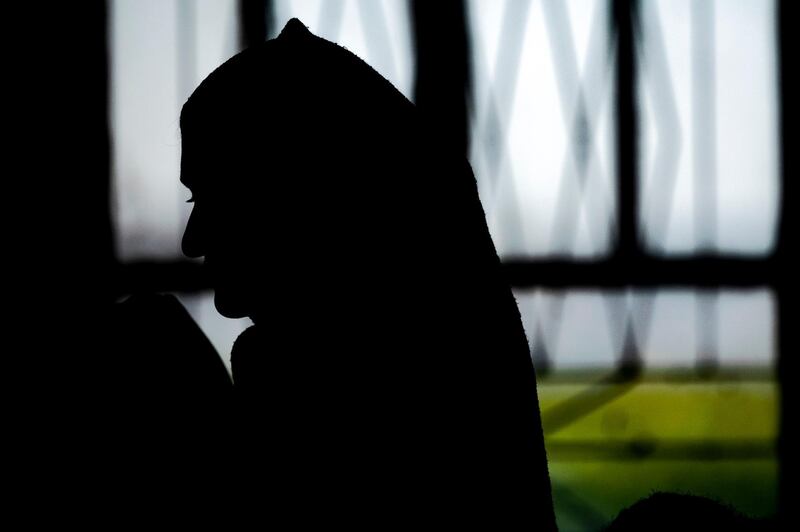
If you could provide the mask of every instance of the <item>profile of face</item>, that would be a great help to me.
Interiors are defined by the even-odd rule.
[[[246,291],[231,282],[236,277],[230,277],[224,272],[232,270],[231,266],[226,264],[231,258],[220,252],[219,248],[210,238],[207,228],[214,221],[206,219],[203,211],[207,206],[193,199],[194,206],[183,235],[182,244],[182,250],[185,255],[191,258],[203,258],[206,272],[210,279],[215,292],[214,300],[216,309],[224,316],[230,318],[240,318],[249,315],[246,297]]]
[[[378,260],[398,260],[394,247],[387,245],[407,224],[402,215],[391,215],[386,206],[401,204],[400,174],[410,151],[402,147],[409,137],[413,105],[385,79],[349,51],[312,35],[298,20],[288,24],[279,37],[238,53],[206,78],[184,104],[180,117],[182,142],[181,181],[191,192],[193,207],[182,241],[184,255],[203,258],[208,277],[215,291],[215,306],[222,315],[232,318],[268,316],[274,321],[290,316],[312,290],[346,290],[343,278],[356,277],[354,263]]]
[[[254,317],[255,312],[255,296],[257,292],[257,265],[260,261],[255,250],[254,222],[248,211],[254,209],[249,200],[242,199],[250,195],[256,195],[256,191],[237,190],[226,177],[225,172],[236,172],[235,167],[225,168],[214,162],[213,157],[201,148],[186,140],[185,135],[183,145],[181,181],[190,191],[192,208],[182,239],[182,251],[187,257],[204,259],[204,269],[215,293],[214,300],[217,310],[224,316],[230,318]]]

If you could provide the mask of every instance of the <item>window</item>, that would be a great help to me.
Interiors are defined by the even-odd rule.
[[[468,109],[470,156],[492,236],[515,291],[537,372],[557,513],[561,529],[599,528],[621,508],[656,489],[693,491],[726,500],[751,515],[771,515],[776,508],[778,464],[774,450],[781,397],[776,383],[778,291],[769,269],[777,245],[781,195],[776,3],[769,0],[647,0],[464,0],[472,81]],[[192,265],[180,255],[179,242],[188,212],[188,193],[178,182],[180,105],[207,74],[240,49],[240,7],[238,1],[113,0],[111,14],[112,127],[117,257],[128,268],[151,263],[157,272]],[[315,34],[343,45],[367,61],[412,100],[418,80],[415,10],[409,1],[277,0],[265,3],[266,37],[274,37],[291,17],[299,17]],[[207,286],[195,286],[180,297],[224,356],[248,320],[224,320],[214,312]]]

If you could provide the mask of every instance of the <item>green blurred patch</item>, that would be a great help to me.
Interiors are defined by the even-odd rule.
[[[599,378],[564,379],[550,378],[539,381],[539,394],[556,511],[561,530],[598,530],[624,508],[655,491],[670,491],[702,495],[724,502],[753,517],[773,516],[776,509],[778,468],[775,453],[777,429],[777,388],[773,380],[761,374],[740,373],[704,379],[653,375],[626,382]]]

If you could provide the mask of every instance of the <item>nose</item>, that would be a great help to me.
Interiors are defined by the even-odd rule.
[[[200,219],[197,214],[197,207],[195,207],[190,214],[183,236],[181,245],[183,254],[191,258],[197,258],[205,255],[201,223]]]

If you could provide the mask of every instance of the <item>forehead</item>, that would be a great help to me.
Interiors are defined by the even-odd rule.
[[[182,184],[188,188],[192,188],[194,186],[196,179],[195,172],[191,168],[193,165],[188,162],[189,156],[187,156],[186,152],[182,151],[181,155],[180,170],[180,175],[179,179]]]
[[[207,179],[208,175],[213,174],[221,153],[226,151],[224,138],[217,134],[213,134],[214,131],[224,131],[229,129],[222,126],[204,106],[190,105],[191,101],[184,105],[180,119],[181,146],[180,155],[180,182],[190,188]]]
[[[222,144],[211,138],[203,138],[194,133],[187,134],[186,129],[182,130],[180,165],[180,182],[188,188],[196,187],[199,183],[207,181],[209,175],[214,174],[219,166],[220,153],[224,151]]]
[[[196,184],[197,178],[197,173],[195,169],[197,164],[192,161],[195,156],[186,150],[186,143],[185,138],[182,141],[182,145],[180,165],[180,177],[179,179],[182,184],[188,188],[192,188]]]
[[[180,182],[186,187],[191,188],[195,183],[197,179],[197,169],[199,166],[198,155],[199,143],[196,137],[197,133],[194,128],[187,123],[188,122],[187,103],[182,112],[180,121],[181,123],[180,132],[181,136],[180,153]]]
[[[238,196],[251,191],[254,184],[253,175],[262,175],[267,162],[264,156],[269,150],[265,148],[261,149],[254,149],[233,141],[233,133],[226,139],[213,136],[200,140],[195,137],[184,137],[182,141],[179,181],[194,193],[200,192],[206,200],[222,196],[228,197],[232,195]]]

